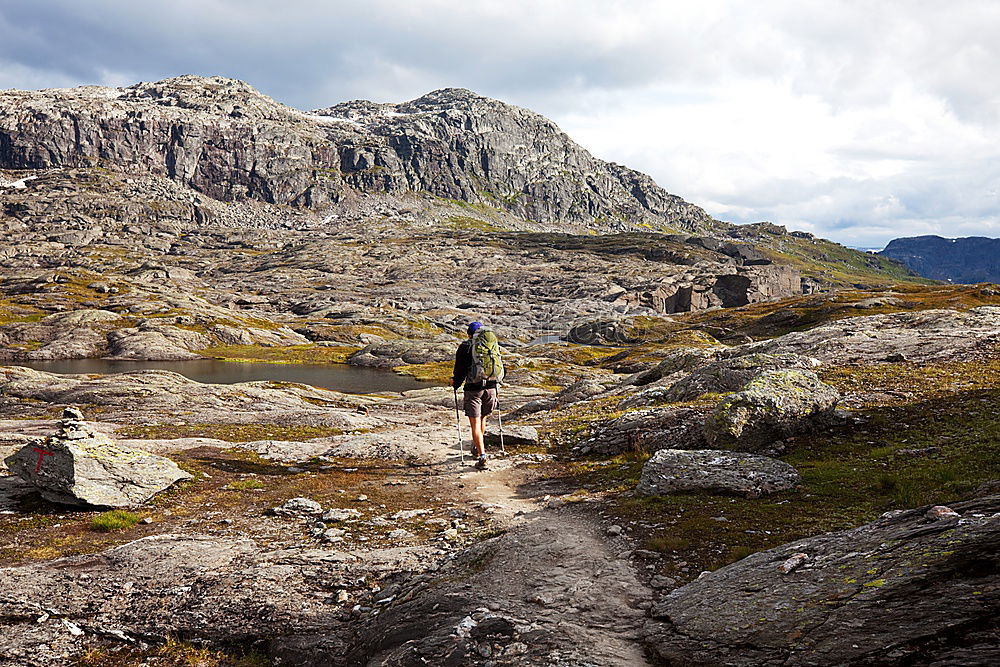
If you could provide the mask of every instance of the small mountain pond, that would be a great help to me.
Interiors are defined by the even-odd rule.
[[[253,381],[295,382],[343,392],[360,394],[369,393],[398,392],[429,387],[434,385],[390,371],[355,367],[344,364],[281,364],[223,361],[208,359],[181,361],[129,361],[98,359],[77,359],[73,360],[8,362],[7,365],[17,365],[51,373],[66,374],[113,374],[152,369],[172,371],[201,383],[228,384]]]

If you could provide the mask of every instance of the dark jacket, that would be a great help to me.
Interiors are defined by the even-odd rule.
[[[483,383],[470,383],[466,381],[473,364],[472,353],[472,338],[463,341],[457,350],[456,355],[453,373],[453,386],[458,387],[465,383],[465,391],[480,391],[486,388],[493,388],[497,386],[496,380],[490,380]]]

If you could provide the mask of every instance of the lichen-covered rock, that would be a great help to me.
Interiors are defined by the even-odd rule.
[[[743,390],[720,401],[706,422],[704,428],[705,439],[711,447],[753,452],[765,449],[775,441],[809,430],[818,422],[831,416],[840,397],[836,389],[825,384],[811,371],[803,370],[767,371],[752,379]]]
[[[602,455],[607,456],[634,451],[652,452],[662,449],[700,449],[705,447],[703,432],[706,410],[698,408],[669,406],[629,412],[616,419],[595,425],[591,436],[574,447],[573,453],[579,455]]]
[[[646,629],[646,645],[661,664],[702,666],[765,667],[819,665],[995,665],[1000,661],[1000,496],[950,505],[962,517],[935,521],[924,518],[927,507],[905,511],[850,530],[816,536],[752,555],[673,591],[653,607]]]
[[[4,461],[12,472],[35,486],[44,498],[57,503],[106,507],[135,507],[178,481],[192,477],[167,458],[116,444],[106,436],[96,433],[83,421],[79,412],[69,408],[60,422],[60,431],[37,445],[28,444]]]
[[[664,400],[675,402],[690,400],[707,393],[726,393],[740,390],[755,377],[766,371],[792,369],[807,369],[820,365],[817,360],[790,353],[780,354],[750,354],[733,358],[726,358],[703,365],[670,386],[664,396]]]
[[[645,495],[661,495],[697,491],[738,495],[752,498],[797,487],[802,482],[799,474],[791,465],[776,459],[753,454],[715,450],[687,450],[660,449],[644,464],[637,491]]]

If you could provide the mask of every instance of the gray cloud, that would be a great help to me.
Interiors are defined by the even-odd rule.
[[[6,0],[0,8],[0,87],[32,88],[100,83],[114,85],[190,73],[240,77],[283,102],[308,110],[357,97],[398,102],[442,86],[463,86],[547,114],[600,156],[648,171],[667,188],[725,218],[741,221],[769,219],[853,243],[861,237],[873,244],[926,227],[997,232],[997,170],[1000,154],[1000,5],[990,0],[903,0],[874,3],[850,0],[666,3],[656,0],[552,0],[542,3],[525,0],[370,0],[364,3],[339,1],[185,0],[151,3],[122,0]],[[790,129],[753,110],[771,108]],[[792,104],[798,115],[782,116]]]

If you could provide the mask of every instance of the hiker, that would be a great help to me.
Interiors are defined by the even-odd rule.
[[[484,435],[487,418],[497,408],[497,384],[503,377],[503,367],[500,359],[499,346],[495,335],[480,322],[476,321],[467,326],[468,339],[462,342],[457,351],[455,361],[451,386],[456,389],[464,384],[464,413],[469,418],[472,434],[473,455],[477,458],[476,468],[485,469],[487,460],[484,443]]]

